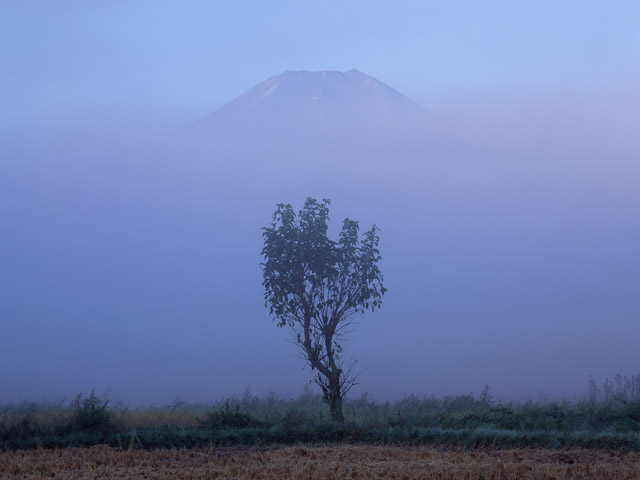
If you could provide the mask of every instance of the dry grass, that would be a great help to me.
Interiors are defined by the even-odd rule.
[[[167,425],[183,425],[195,428],[198,424],[198,419],[206,417],[206,414],[185,410],[146,409],[147,410],[117,410],[111,412],[111,417],[115,424],[128,429],[132,427],[161,427]]]
[[[34,424],[43,426],[48,425],[69,423],[73,417],[73,413],[70,409],[62,408],[52,408],[47,410],[35,411],[26,413],[22,412],[0,412],[0,424],[9,427],[15,426],[26,418]]]
[[[99,446],[88,449],[38,450],[0,453],[0,479],[58,478],[73,479],[113,478],[118,479],[139,477],[160,479],[179,478],[202,479],[382,479],[547,479],[640,479],[640,454],[583,450],[555,451],[536,449],[500,450],[446,450],[424,447],[346,446],[292,447],[273,449],[181,449],[146,451],[128,451]]]
[[[168,425],[183,425],[195,428],[198,424],[198,419],[206,417],[204,413],[186,410],[157,409],[129,410],[112,410],[109,415],[116,426],[126,429],[134,427],[160,427]],[[48,409],[26,413],[22,412],[0,412],[0,424],[9,428],[28,418],[31,423],[43,427],[73,423],[74,411],[69,408],[52,408]]]

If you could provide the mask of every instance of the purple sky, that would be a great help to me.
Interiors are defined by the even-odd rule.
[[[300,393],[309,377],[283,332],[272,324],[263,305],[260,267],[261,231],[279,201],[301,206],[307,196],[330,197],[335,226],[346,216],[381,227],[383,269],[389,290],[381,311],[363,318],[346,350],[366,369],[360,389],[379,399],[415,394],[478,393],[487,382],[500,398],[536,397],[540,390],[567,397],[584,392],[588,378],[638,374],[640,323],[640,139],[640,8],[636,2],[322,2],[112,2],[23,2],[1,2],[0,27],[0,266],[0,365],[0,401],[70,397],[79,392],[113,390],[115,397],[131,403],[167,403],[177,397],[202,402],[241,392],[250,384],[254,392]],[[287,70],[357,70],[373,76],[426,107],[436,117],[440,136],[397,144],[383,136],[317,137],[310,143],[283,135],[258,140],[259,129],[236,131],[210,152],[177,150],[168,137],[269,77]],[[394,129],[409,136],[409,122],[397,120]]]

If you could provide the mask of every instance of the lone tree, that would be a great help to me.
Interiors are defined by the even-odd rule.
[[[263,228],[263,285],[265,289],[265,304],[279,327],[287,326],[292,330],[294,343],[299,347],[303,358],[311,368],[314,382],[322,388],[323,398],[329,407],[332,421],[344,422],[342,403],[346,394],[356,382],[352,363],[344,368],[341,342],[349,332],[348,328],[354,315],[379,308],[384,293],[383,278],[378,266],[380,258],[378,247],[379,239],[375,225],[360,237],[358,222],[345,218],[337,243],[327,237],[328,207],[330,201],[326,199],[321,202],[308,197],[302,210],[296,215],[290,204],[278,204],[270,226]]]

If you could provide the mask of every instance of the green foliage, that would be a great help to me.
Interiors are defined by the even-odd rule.
[[[338,242],[327,238],[330,201],[326,199],[321,202],[308,197],[303,208],[296,216],[290,204],[279,204],[269,227],[263,228],[263,285],[265,289],[265,304],[280,326],[288,325],[294,327],[304,321],[305,315],[314,320],[312,335],[316,337],[322,321],[331,317],[345,318],[354,313],[381,307],[382,296],[386,291],[382,284],[383,278],[378,266],[380,258],[378,247],[379,239],[375,225],[360,238],[358,222],[345,218]]]

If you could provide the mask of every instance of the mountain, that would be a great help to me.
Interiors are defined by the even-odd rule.
[[[344,72],[326,70],[313,72],[305,71],[287,71],[269,78],[195,123],[198,130],[211,135],[222,133],[225,138],[250,131],[254,139],[256,132],[264,132],[272,135],[281,132],[295,132],[299,134],[352,132],[356,131],[365,132],[373,129],[377,131],[394,131],[428,123],[432,117],[427,109],[375,78],[356,70]]]

